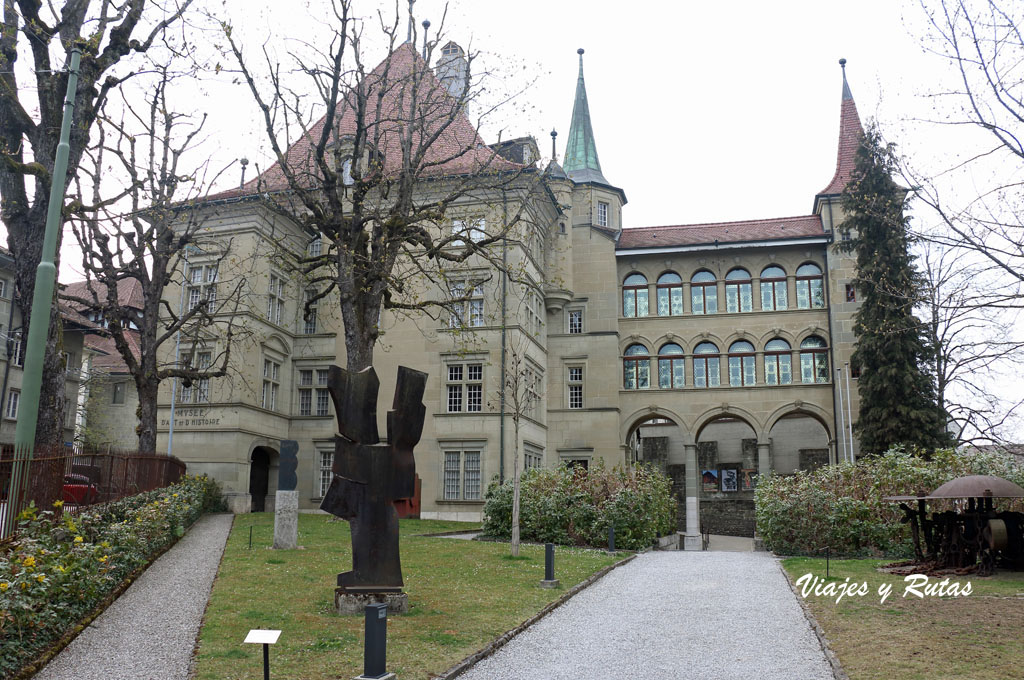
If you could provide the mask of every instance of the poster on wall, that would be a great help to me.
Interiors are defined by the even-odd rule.
[[[723,469],[721,472],[721,490],[724,492],[736,492],[738,489],[738,471],[735,469]]]
[[[752,491],[756,488],[757,480],[757,471],[754,469],[740,469],[741,490],[746,491]]]
[[[702,470],[702,487],[705,492],[713,492],[718,491],[718,470]]]

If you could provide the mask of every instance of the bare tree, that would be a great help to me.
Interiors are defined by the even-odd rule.
[[[266,90],[228,25],[223,28],[239,69],[261,112],[276,163],[245,188],[266,195],[272,208],[284,213],[312,236],[323,235],[323,253],[303,259],[298,266],[316,290],[306,308],[335,291],[339,296],[349,370],[361,370],[372,364],[382,309],[404,312],[424,311],[437,316],[455,311],[472,297],[470,287],[450,286],[449,277],[465,265],[512,269],[499,257],[507,238],[523,238],[525,197],[543,189],[533,164],[509,160],[484,143],[466,113],[471,103],[479,108],[479,73],[472,77],[477,57],[440,38],[422,39],[422,54],[416,46],[417,32],[411,15],[407,31],[401,18],[364,20],[353,16],[351,0],[332,0],[333,22],[330,35],[293,56],[294,70],[283,69],[264,52],[270,86]],[[363,29],[375,23],[388,54],[376,68],[368,69],[364,61]],[[452,220],[452,209],[467,203],[503,206],[502,214]],[[291,74],[309,76],[313,94],[307,97],[297,90]],[[430,66],[435,50],[442,52],[438,76]],[[481,111],[480,118],[492,113],[503,101]]]
[[[201,230],[210,213],[196,209],[195,200],[205,193],[205,164],[189,164],[206,119],[175,112],[171,88],[174,78],[166,64],[153,64],[154,86],[143,103],[122,100],[116,120],[101,110],[95,125],[97,143],[85,150],[78,193],[92,191],[91,206],[72,204],[72,229],[82,251],[86,285],[77,287],[78,295],[63,294],[65,299],[105,322],[105,333],[109,333],[135,384],[139,399],[139,451],[156,451],[158,391],[162,380],[179,377],[189,389],[194,382],[207,388],[209,379],[227,375],[242,287],[241,281],[224,281],[222,263],[231,253],[230,242],[203,240]],[[184,363],[162,366],[159,359],[164,343],[179,341],[182,335],[188,348]],[[120,177],[125,188],[113,199],[104,199],[100,175]],[[141,316],[122,294],[124,282],[135,282],[142,293]],[[189,293],[183,309],[169,302],[166,290],[174,283]],[[201,266],[188,266],[190,256],[202,255]],[[175,272],[182,274],[178,282],[173,281]]]
[[[110,93],[136,72],[130,65],[132,55],[145,53],[184,13],[193,0],[167,0],[163,2],[66,0],[61,7],[36,0],[3,0],[3,29],[0,33],[0,206],[15,264],[15,299],[27,330],[36,271],[40,262],[51,180],[67,81],[66,65],[73,45],[83,49],[68,160],[68,176],[74,176],[98,115]],[[60,320],[56,304],[50,316],[39,409],[48,415],[38,421],[36,440],[41,445],[57,446],[63,438],[65,376],[60,347]],[[17,61],[23,57],[30,61],[23,69]]]
[[[508,343],[505,350],[503,383],[505,408],[511,417],[513,425],[513,444],[512,467],[513,495],[511,529],[511,554],[514,558],[519,555],[520,541],[520,492],[522,468],[520,461],[523,446],[520,434],[522,419],[535,416],[540,404],[543,392],[543,379],[539,366],[528,358],[526,350],[527,341],[525,337],[517,334],[517,340]]]
[[[925,173],[905,160],[902,164],[904,180],[918,202],[918,234],[922,241],[927,288],[925,317],[936,353],[936,384],[954,422],[964,428],[961,438],[1001,440],[1020,400],[998,395],[995,379],[1016,370],[1024,359],[1024,343],[1014,325],[1024,302],[1024,199],[1020,177],[1024,164],[1024,82],[1019,69],[1024,60],[1024,5],[1000,0],[919,0],[930,29],[923,42],[929,52],[949,64],[950,82],[939,85],[930,94],[936,113],[928,122],[948,128],[949,133],[970,132],[967,153],[955,153],[956,136],[951,137],[945,158],[954,159],[945,166]]]
[[[1006,432],[1022,402],[1020,398],[1007,398],[992,386],[1017,373],[1024,362],[1024,341],[1016,330],[1016,310],[1000,309],[1001,289],[997,282],[992,291],[985,286],[987,265],[970,251],[926,242],[920,245],[923,283],[921,316],[926,327],[926,335],[934,353],[934,375],[938,405],[943,408],[960,444],[1006,441]]]

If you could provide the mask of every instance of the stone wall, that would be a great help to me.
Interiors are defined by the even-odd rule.
[[[701,521],[704,528],[712,534],[734,536],[753,537],[755,525],[754,502],[753,498],[710,498],[701,500],[700,509]]]

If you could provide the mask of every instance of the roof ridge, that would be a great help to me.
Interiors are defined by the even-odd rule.
[[[799,215],[770,218],[755,218],[744,220],[694,223],[673,225],[661,225],[641,227],[624,227],[623,230],[633,231],[657,229],[664,229],[687,228],[730,225],[771,222],[786,220],[801,219],[816,219],[818,215],[812,214]]]

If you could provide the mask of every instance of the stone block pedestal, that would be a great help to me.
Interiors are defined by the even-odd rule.
[[[280,490],[276,491],[275,505],[274,540],[273,549],[295,549],[297,545],[298,499],[298,491],[285,491]]]
[[[398,591],[372,592],[361,592],[355,593],[343,588],[336,588],[335,595],[335,605],[338,615],[363,615],[367,605],[373,604],[386,603],[388,608],[388,614],[403,614],[408,612],[408,597],[406,593]]]
[[[552,580],[540,580],[540,587],[550,589],[558,588],[561,582],[557,579]]]
[[[702,542],[702,538],[700,534],[690,534],[688,533],[683,535],[683,550],[690,551],[700,551],[703,549]]]

